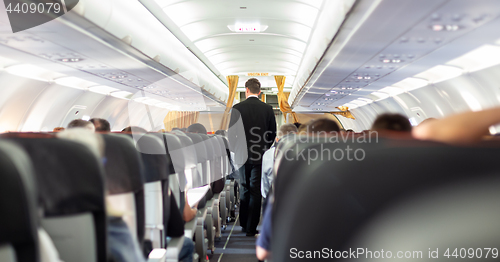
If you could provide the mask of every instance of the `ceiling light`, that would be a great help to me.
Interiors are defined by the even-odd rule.
[[[476,71],[490,67],[500,64],[500,47],[492,45],[483,45],[461,56],[446,63],[447,65],[456,66],[470,72]]]
[[[457,67],[451,66],[440,65],[433,67],[415,76],[416,77],[420,78],[425,79],[430,82],[435,83],[439,82],[460,76],[463,72],[463,70]]]
[[[388,94],[390,96],[395,96],[405,92],[406,91],[402,88],[392,86],[388,86],[388,87],[383,88],[377,91],[379,92]]]
[[[143,100],[142,103],[149,105],[153,105],[162,103],[163,102],[155,99],[145,99],[147,100]]]
[[[85,59],[77,58],[61,58],[56,60],[59,60],[57,61],[64,62],[79,62],[84,60]]]
[[[229,25],[227,26],[231,31],[235,32],[239,32],[243,33],[247,32],[247,33],[251,32],[256,33],[263,32],[269,27],[266,25],[261,25],[257,23],[252,23],[246,24],[242,23],[238,23],[234,25]]]
[[[20,65],[15,65],[6,67],[5,69],[8,73],[19,76],[32,79],[43,81],[49,81],[55,78],[61,77],[65,75],[56,73],[34,65],[26,64],[18,64]]]
[[[89,88],[89,91],[96,93],[103,94],[107,95],[111,93],[112,92],[117,91],[120,89],[110,87],[108,86],[93,86]]]
[[[444,29],[444,26],[442,25],[432,25],[432,30],[435,31],[440,31]]]
[[[110,95],[114,97],[130,100],[133,95],[133,93],[125,91],[117,91],[115,92],[111,92],[111,94]]]
[[[97,84],[93,82],[87,81],[83,79],[75,77],[62,77],[54,80],[55,83],[59,85],[73,88],[78,89],[87,89],[88,87],[97,85]]]
[[[428,81],[427,81],[423,79],[410,77],[411,78],[407,78],[397,83],[393,84],[393,87],[398,87],[403,89],[403,91],[409,91],[420,88],[424,86],[428,85]],[[416,76],[421,78],[420,74]]]
[[[380,92],[374,92],[370,94],[378,98],[375,100],[378,101],[389,97],[390,96],[386,93]]]

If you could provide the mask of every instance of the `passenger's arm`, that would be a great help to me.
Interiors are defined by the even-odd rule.
[[[469,143],[478,141],[485,135],[489,134],[488,130],[490,126],[500,123],[500,107],[499,107],[476,112],[467,112],[454,115],[441,119],[429,121],[421,124],[413,129],[412,134],[417,139],[438,141],[448,143]]]
[[[256,246],[256,255],[258,259],[258,260],[263,261],[268,257],[269,253],[270,252],[265,249],[259,246]]]
[[[188,222],[195,218],[197,213],[197,205],[199,204],[196,204],[194,208],[191,208],[188,203],[187,198],[187,196],[185,201],[183,213],[183,218],[185,222]]]

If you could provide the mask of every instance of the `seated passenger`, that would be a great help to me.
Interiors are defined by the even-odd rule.
[[[192,239],[184,237],[183,246],[180,251],[178,256],[179,261],[188,262],[193,262],[194,243]],[[193,209],[189,205],[185,204],[182,208],[182,219],[186,222],[190,221],[196,217],[197,209],[197,203]],[[130,126],[122,130],[122,132],[141,133],[148,133],[145,129],[135,126]],[[172,201],[171,206],[176,205],[171,209],[178,209],[176,201]],[[169,234],[167,237],[167,245],[170,240],[170,233],[172,233],[172,230],[168,230]],[[169,219],[169,223],[175,222],[175,219]],[[170,200],[174,200],[173,196]],[[184,202],[187,203],[187,198]]]
[[[60,132],[65,130],[65,128],[63,127],[55,127],[53,130],[53,132]]]
[[[371,129],[374,131],[389,131],[408,132],[412,132],[412,126],[408,118],[400,114],[386,113],[388,114],[383,114],[378,116],[375,120],[373,124]]]
[[[267,205],[269,206],[264,213],[262,221],[261,229],[261,233],[258,238],[256,242],[256,255],[259,261],[263,261],[270,257],[271,247],[272,220],[272,212],[273,196],[269,196]]]
[[[95,132],[95,127],[93,123],[92,122],[80,119],[75,119],[68,124],[67,129],[76,128],[84,128],[89,130],[93,132]]]
[[[273,181],[273,176],[272,171],[274,164],[274,157],[276,148],[274,143],[274,145],[264,153],[262,160],[262,165],[261,188],[261,192],[263,199],[263,213],[265,213],[266,205],[266,200]],[[283,124],[277,132],[276,141],[277,142],[284,136],[290,134],[296,134],[298,131],[294,124]]]
[[[179,254],[179,261],[188,262],[193,262],[194,243],[192,239],[185,237],[184,236],[184,241],[183,246]],[[198,204],[197,204],[192,208],[188,205],[187,195],[184,202],[184,206],[182,208],[182,204],[181,202],[182,216],[184,222],[188,222],[196,218]]]
[[[226,137],[227,137],[227,132],[224,130],[218,130],[214,133],[217,135],[220,135]]]
[[[431,140],[455,144],[473,143],[478,141],[485,136],[489,134],[489,127],[500,123],[500,107],[498,107],[475,112],[467,112],[454,115],[442,119],[438,119],[431,121],[425,121],[413,129],[412,134],[414,138],[425,140]]]
[[[136,133],[140,133],[144,134],[148,132],[147,130],[141,127],[137,126],[129,126],[125,128],[120,132],[132,133],[130,132]]]
[[[98,132],[109,132],[111,131],[110,127],[110,123],[107,120],[99,118],[93,118],[89,120],[89,121],[93,123],[95,127],[95,131]]]
[[[321,136],[326,135],[330,135],[334,132],[339,132],[340,130],[339,126],[338,125],[335,121],[325,118],[322,118],[314,120],[307,124],[306,129],[307,133],[310,135],[317,135]]]
[[[124,211],[121,210],[112,206],[110,202],[106,201],[106,207],[108,218],[107,230],[108,236],[108,244],[112,261],[119,262],[143,262],[146,261],[138,244],[134,239],[128,227],[122,218]],[[63,139],[68,139],[86,145],[99,159],[103,159],[104,155],[104,141],[100,135],[91,133],[89,131],[82,129],[71,129],[58,133],[56,137]]]
[[[195,124],[190,125],[185,132],[194,133],[203,134],[207,134],[207,130],[206,129],[202,124],[198,123],[193,123]]]

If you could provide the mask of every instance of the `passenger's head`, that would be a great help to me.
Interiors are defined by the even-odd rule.
[[[314,121],[312,120],[311,120],[304,124],[301,124],[299,128],[298,126],[298,133],[301,135],[306,135],[307,133],[307,129],[309,125],[310,124]]]
[[[383,114],[378,116],[374,122],[371,129],[375,131],[392,131],[407,132],[411,132],[412,128],[412,126],[408,118],[400,114],[396,114],[388,113],[387,114]]]
[[[248,97],[250,95],[259,95],[261,91],[261,85],[258,79],[254,78],[249,78],[245,84],[246,92],[246,97]]]
[[[95,127],[93,123],[92,122],[80,119],[75,119],[68,124],[67,129],[78,128],[84,128],[89,130],[93,132],[95,132]]]
[[[55,127],[53,130],[53,132],[60,132],[65,130],[65,128],[63,127]]]
[[[180,130],[180,128],[175,127],[173,128],[172,129],[171,131]]]
[[[217,130],[215,133],[216,135],[227,136],[227,132],[224,130]]]
[[[282,137],[289,134],[296,134],[298,131],[297,127],[293,124],[283,124],[279,129],[277,133],[277,140],[278,140]]]
[[[188,127],[186,132],[193,133],[203,134],[207,134],[207,130],[206,129],[202,124],[198,123],[194,123]]]
[[[314,120],[312,122],[308,124],[307,128],[307,132],[311,135],[328,135],[332,133],[333,132],[339,132],[340,130],[339,126],[338,125],[335,121],[325,118],[322,118]]]
[[[95,131],[98,132],[109,132],[111,131],[110,127],[110,123],[107,120],[99,118],[93,118],[89,120],[89,121],[93,123],[95,127]]]
[[[181,128],[180,131],[186,133],[187,132],[187,128]]]
[[[295,125],[298,130],[302,125],[301,123],[297,122],[296,122],[292,125]]]
[[[136,133],[143,134],[148,132],[147,130],[141,127],[137,126],[129,126],[125,128],[120,132],[129,133]]]
[[[99,159],[104,158],[104,152],[105,144],[103,138],[99,135],[94,133],[89,130],[81,128],[75,128],[71,129],[68,129],[60,132],[56,135],[58,138],[70,140],[83,144],[89,148],[95,155]]]

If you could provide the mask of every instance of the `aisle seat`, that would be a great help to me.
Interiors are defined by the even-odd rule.
[[[38,226],[37,205],[37,192],[35,176],[31,161],[28,155],[21,148],[10,142],[0,141],[0,209],[3,213],[0,217],[0,261],[7,262],[36,262],[40,261],[39,245],[37,230]]]
[[[388,250],[423,250],[426,256],[430,245],[432,250],[451,248],[490,246],[500,242],[500,234],[494,226],[500,217],[500,213],[489,206],[500,201],[500,195],[497,189],[500,184],[497,160],[500,150],[500,143],[484,143],[469,147],[457,147],[424,141],[379,138],[378,143],[364,144],[360,147],[367,153],[362,161],[318,161],[308,165],[307,160],[286,160],[279,166],[277,180],[283,180],[286,172],[296,172],[296,176],[286,191],[276,192],[276,196],[283,199],[273,210],[273,225],[273,259],[280,261],[294,261],[289,250],[317,250],[318,246],[339,250],[355,249],[360,246]],[[310,145],[307,149],[327,149],[331,151],[348,145],[344,143],[325,143]]]
[[[99,160],[86,146],[76,142],[54,138],[28,138],[24,135],[20,137],[10,136],[6,139],[14,142],[23,148],[29,155],[35,169],[39,201],[43,216],[41,225],[47,232],[52,239],[63,261],[73,261],[77,262],[92,261],[107,262],[107,244],[106,215],[104,199],[104,175],[102,165]]]

